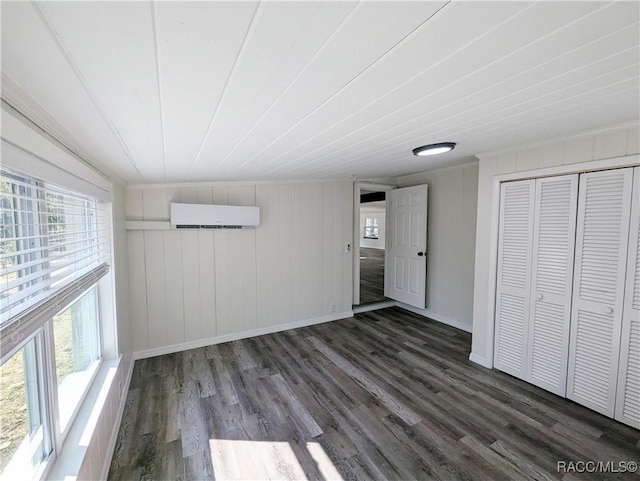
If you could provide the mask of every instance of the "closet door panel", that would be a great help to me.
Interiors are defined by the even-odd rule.
[[[629,229],[632,183],[632,168],[582,174],[580,178],[573,295],[571,322],[567,397],[600,413],[613,417],[617,383],[623,294]]]
[[[576,223],[576,213],[578,190],[578,174],[564,176],[536,179],[535,209],[533,243],[531,306],[529,321],[528,346],[528,370],[527,381],[562,396],[566,395],[566,386],[568,355]]]
[[[622,320],[621,348],[615,418],[640,430],[640,167],[635,167],[634,173],[628,255],[627,262],[626,282]]]
[[[535,180],[502,183],[501,188],[497,286],[496,307],[495,349],[494,364],[496,368],[522,379],[526,378],[526,358],[530,288],[533,214],[535,189]]]

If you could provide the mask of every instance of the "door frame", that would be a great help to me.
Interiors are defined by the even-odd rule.
[[[353,296],[352,303],[355,307],[360,304],[360,205],[360,201],[362,190],[366,190],[380,192],[388,192],[397,188],[397,185],[367,182],[365,181],[356,181],[354,185],[353,233]],[[385,246],[385,260],[386,258],[386,244]]]

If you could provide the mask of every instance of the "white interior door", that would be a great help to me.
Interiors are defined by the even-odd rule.
[[[495,368],[526,380],[527,370],[528,323],[530,307],[531,266],[533,235],[533,223],[535,192],[535,179],[503,183],[501,187],[497,282],[496,300],[494,364]]]
[[[633,168],[622,169],[582,174],[580,179],[573,294],[567,391],[567,397],[609,417],[613,417],[617,385],[623,298],[629,231]]]
[[[616,399],[615,419],[640,429],[640,167],[635,167],[634,173],[631,215],[624,304],[622,318],[622,329],[618,389]]]
[[[564,397],[566,393],[566,385],[574,257],[578,187],[578,174],[537,179],[536,184],[534,223],[533,222],[532,279],[528,333],[527,366],[527,381]]]
[[[385,259],[385,296],[418,308],[425,308],[426,292],[427,228],[427,203],[428,185],[419,185],[411,187],[396,189],[389,192],[387,199],[387,251]]]

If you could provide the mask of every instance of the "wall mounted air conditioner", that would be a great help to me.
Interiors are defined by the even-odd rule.
[[[240,229],[255,228],[259,226],[260,220],[260,208],[256,206],[237,206],[170,203],[170,222],[172,228],[185,229]]]

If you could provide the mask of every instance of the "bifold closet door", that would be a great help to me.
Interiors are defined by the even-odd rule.
[[[526,180],[501,184],[499,238],[495,325],[495,341],[494,364],[497,369],[525,380],[527,370],[528,318],[530,307],[531,266],[533,235],[533,222],[535,187],[535,180]]]
[[[627,262],[626,282],[622,320],[622,327],[620,360],[618,386],[616,401],[615,419],[640,429],[640,167],[635,167],[634,173],[629,243]]]
[[[574,259],[578,186],[578,174],[536,179],[536,187],[533,232],[532,265],[532,282],[529,321],[527,360],[527,381],[561,396],[566,396],[566,387]]]
[[[567,397],[609,417],[613,417],[615,404],[624,289],[633,175],[633,168],[622,169],[582,174],[580,178],[572,310],[571,321]]]

